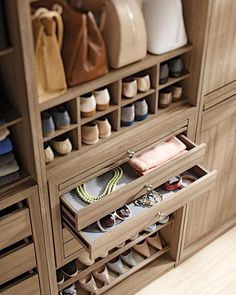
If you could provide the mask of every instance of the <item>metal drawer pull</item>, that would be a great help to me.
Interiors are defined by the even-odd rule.
[[[128,156],[130,159],[134,157],[135,153],[134,151],[130,150],[127,151],[128,155]]]
[[[158,211],[157,214],[159,217],[159,219],[162,219],[167,215],[163,213]]]
[[[152,192],[153,190],[153,186],[149,184],[146,183],[145,186],[147,192]]]

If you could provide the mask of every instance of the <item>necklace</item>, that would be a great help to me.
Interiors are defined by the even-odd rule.
[[[89,204],[90,204],[100,199],[101,199],[108,194],[116,190],[116,186],[123,175],[123,169],[120,167],[116,167],[118,168],[112,169],[113,175],[113,176],[106,185],[104,189],[103,193],[97,196],[91,196],[88,192],[86,188],[86,184],[83,184],[77,187],[76,190],[77,193],[80,198],[85,202]]]

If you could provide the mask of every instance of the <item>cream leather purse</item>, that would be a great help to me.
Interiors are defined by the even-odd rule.
[[[38,88],[39,102],[42,102],[48,100],[61,94],[67,89],[65,74],[60,50],[62,45],[63,37],[63,24],[62,19],[59,13],[55,11],[50,11],[45,8],[41,8],[36,11],[32,17],[34,37],[35,47],[35,51],[36,69]]]
[[[100,25],[100,28],[106,44],[108,56],[109,65],[114,68],[119,68],[139,60],[145,57],[147,52],[147,41],[145,24],[141,8],[136,0],[105,0],[104,2]]]

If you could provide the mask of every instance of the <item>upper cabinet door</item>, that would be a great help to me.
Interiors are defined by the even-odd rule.
[[[236,0],[215,0],[211,2],[210,11],[210,18],[209,29],[207,39],[206,57],[205,64],[203,84],[203,96],[208,96],[215,97],[223,95],[227,92],[229,92],[236,88]]]

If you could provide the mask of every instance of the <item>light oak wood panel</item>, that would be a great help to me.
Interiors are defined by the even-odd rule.
[[[0,249],[6,248],[7,247],[25,238],[30,236],[32,234],[29,213],[29,209],[25,208],[22,208],[7,215],[0,218],[0,229],[1,227],[0,236]]]
[[[38,275],[34,275],[24,280],[17,281],[16,283],[7,287],[2,290],[1,289],[1,294],[4,295],[27,295],[39,295],[41,294],[39,284],[39,280]]]
[[[236,185],[236,148],[236,101],[234,96],[232,99],[221,104],[205,112],[202,121],[202,131],[200,135],[200,141],[207,143],[206,156],[204,164],[208,169],[216,169],[218,172],[218,180],[214,188],[208,194],[204,195],[191,203],[189,206],[187,221],[187,230],[186,234],[185,247],[189,246],[211,232],[215,230],[224,223],[236,215],[236,201],[235,197]]]
[[[0,269],[5,271],[0,273],[0,282],[3,283],[12,279],[36,267],[36,262],[34,249],[34,245],[32,243],[18,249],[18,250],[13,251],[10,253],[0,257]]]
[[[208,35],[205,65],[205,69],[203,87],[203,94],[206,95],[219,89],[227,85],[236,81],[236,56],[235,52],[236,48],[236,4],[235,0],[212,0],[211,7],[210,26]]]

